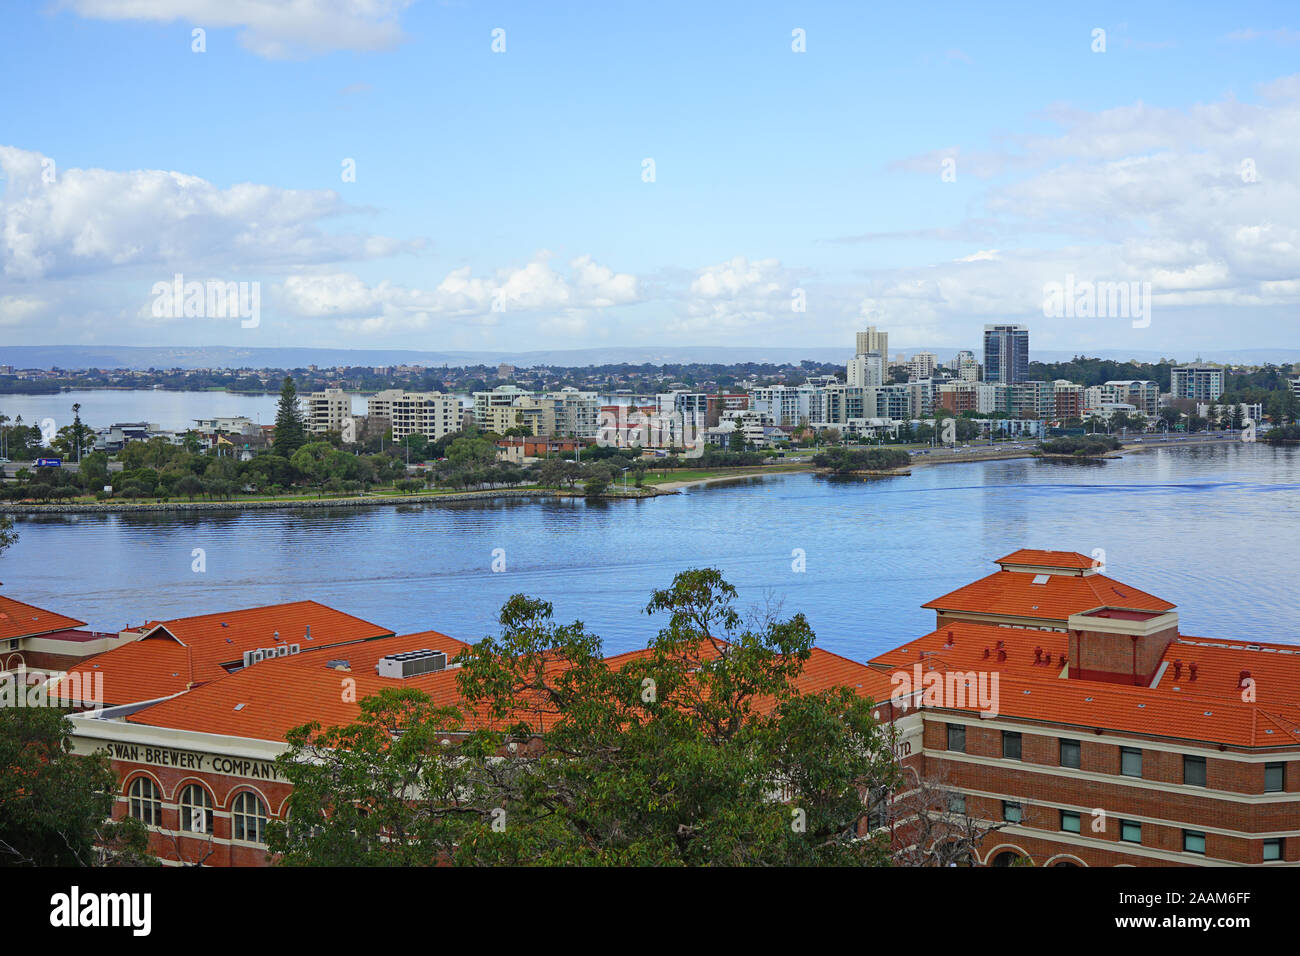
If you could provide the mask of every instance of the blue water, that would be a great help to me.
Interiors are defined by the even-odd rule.
[[[104,631],[157,619],[309,597],[404,633],[431,628],[470,641],[494,630],[501,602],[516,591],[552,600],[559,620],[580,619],[615,651],[643,645],[658,624],[641,613],[652,589],[666,585],[680,568],[715,565],[738,587],[745,607],[772,604],[807,614],[823,647],[860,660],[932,629],[933,615],[918,605],[994,570],[993,559],[1022,546],[1106,553],[1108,574],[1178,604],[1184,634],[1298,643],[1296,531],[1300,528],[1300,449],[1242,445],[1156,450],[1093,466],[1016,461],[940,466],[895,479],[834,481],[799,475],[748,480],[638,502],[523,501],[352,509],[19,518],[20,542],[0,559],[3,594],[80,617]],[[194,548],[206,551],[206,573],[191,571]],[[493,549],[504,549],[506,571],[493,573]],[[792,571],[794,548],[806,554],[806,572]]]

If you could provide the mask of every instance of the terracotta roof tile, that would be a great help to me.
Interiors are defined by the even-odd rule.
[[[69,673],[103,673],[104,703],[112,705],[159,699],[183,691],[192,684],[202,684],[225,677],[229,673],[223,665],[241,663],[244,651],[296,642],[303,650],[391,636],[391,630],[309,600],[177,619],[145,625],[142,638],[96,656],[73,667]]]
[[[59,613],[46,610],[0,595],[0,640],[9,640],[83,626],[86,622]]]
[[[1175,605],[1133,587],[1099,574],[1085,576],[1035,575],[1025,572],[1002,570],[926,603],[922,607],[941,610],[1043,619],[1065,623],[1071,615],[1105,606],[1164,612],[1174,609]]]

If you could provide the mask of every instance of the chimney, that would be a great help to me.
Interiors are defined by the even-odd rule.
[[[1068,619],[1068,654],[1071,665],[1068,677],[1149,687],[1168,647],[1178,638],[1178,618],[1176,612],[1159,612],[1108,606],[1072,615]]]
[[[1181,679],[1183,663],[1182,663],[1181,659],[1176,659],[1173,663],[1174,675],[1175,679]]]
[[[1251,671],[1242,669],[1240,672],[1239,677],[1239,682],[1238,686],[1242,687],[1246,686],[1247,682],[1251,677]]]
[[[1196,681],[1197,677],[1198,667],[1197,663],[1193,662],[1189,666],[1189,672],[1190,680]]]
[[[1034,664],[1041,664],[1043,655],[1043,649],[1039,646],[1035,648],[1034,657]],[[1050,657],[1049,660],[1050,663]]]

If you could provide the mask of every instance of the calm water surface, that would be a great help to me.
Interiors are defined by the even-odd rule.
[[[495,630],[499,606],[512,593],[523,592],[553,601],[559,620],[581,619],[615,651],[641,646],[658,624],[641,613],[650,593],[685,567],[715,565],[739,588],[744,606],[776,601],[808,616],[823,647],[860,660],[932,629],[933,615],[918,605],[996,569],[991,560],[1020,546],[1106,552],[1109,574],[1177,603],[1185,634],[1300,643],[1293,626],[1297,608],[1296,532],[1300,529],[1300,449],[1242,445],[1157,450],[1094,466],[1012,461],[919,469],[912,477],[872,481],[831,481],[803,475],[757,479],[636,502],[518,502],[184,515],[83,515],[18,519],[21,541],[0,559],[4,594],[82,618],[104,631],[155,619],[311,598],[405,633],[432,628],[469,641]],[[190,570],[195,547],[206,550],[206,573]],[[492,573],[493,549],[505,549],[506,571]],[[791,571],[794,548],[806,553],[806,573]]]

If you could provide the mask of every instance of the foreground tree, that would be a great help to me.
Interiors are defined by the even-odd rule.
[[[104,755],[78,756],[71,753],[71,725],[61,712],[50,707],[0,707],[0,866],[61,866],[138,865],[148,862],[146,830],[133,819],[110,822],[117,779]]]
[[[802,614],[783,621],[770,614],[746,625],[735,608],[736,592],[715,569],[683,571],[668,589],[655,592],[646,610],[668,620],[647,650],[606,660],[599,639],[580,624],[557,625],[547,602],[516,594],[502,607],[500,636],[486,638],[461,656],[456,678],[467,715],[435,708],[419,691],[390,692],[366,703],[357,725],[329,730],[309,725],[290,734],[291,750],[279,760],[294,788],[290,807],[297,826],[273,828],[272,846],[286,861],[340,864],[415,863],[587,865],[777,865],[878,864],[889,862],[888,834],[864,835],[868,810],[862,794],[894,788],[899,776],[889,734],[872,719],[872,704],[845,687],[807,695],[796,687],[815,638]]]
[[[278,404],[273,442],[273,454],[292,459],[293,453],[306,443],[306,428],[302,411],[297,398],[296,387],[291,377],[287,376],[283,381]]]
[[[8,514],[0,514],[0,555],[17,541],[19,536],[17,531],[14,531],[13,520]]]

